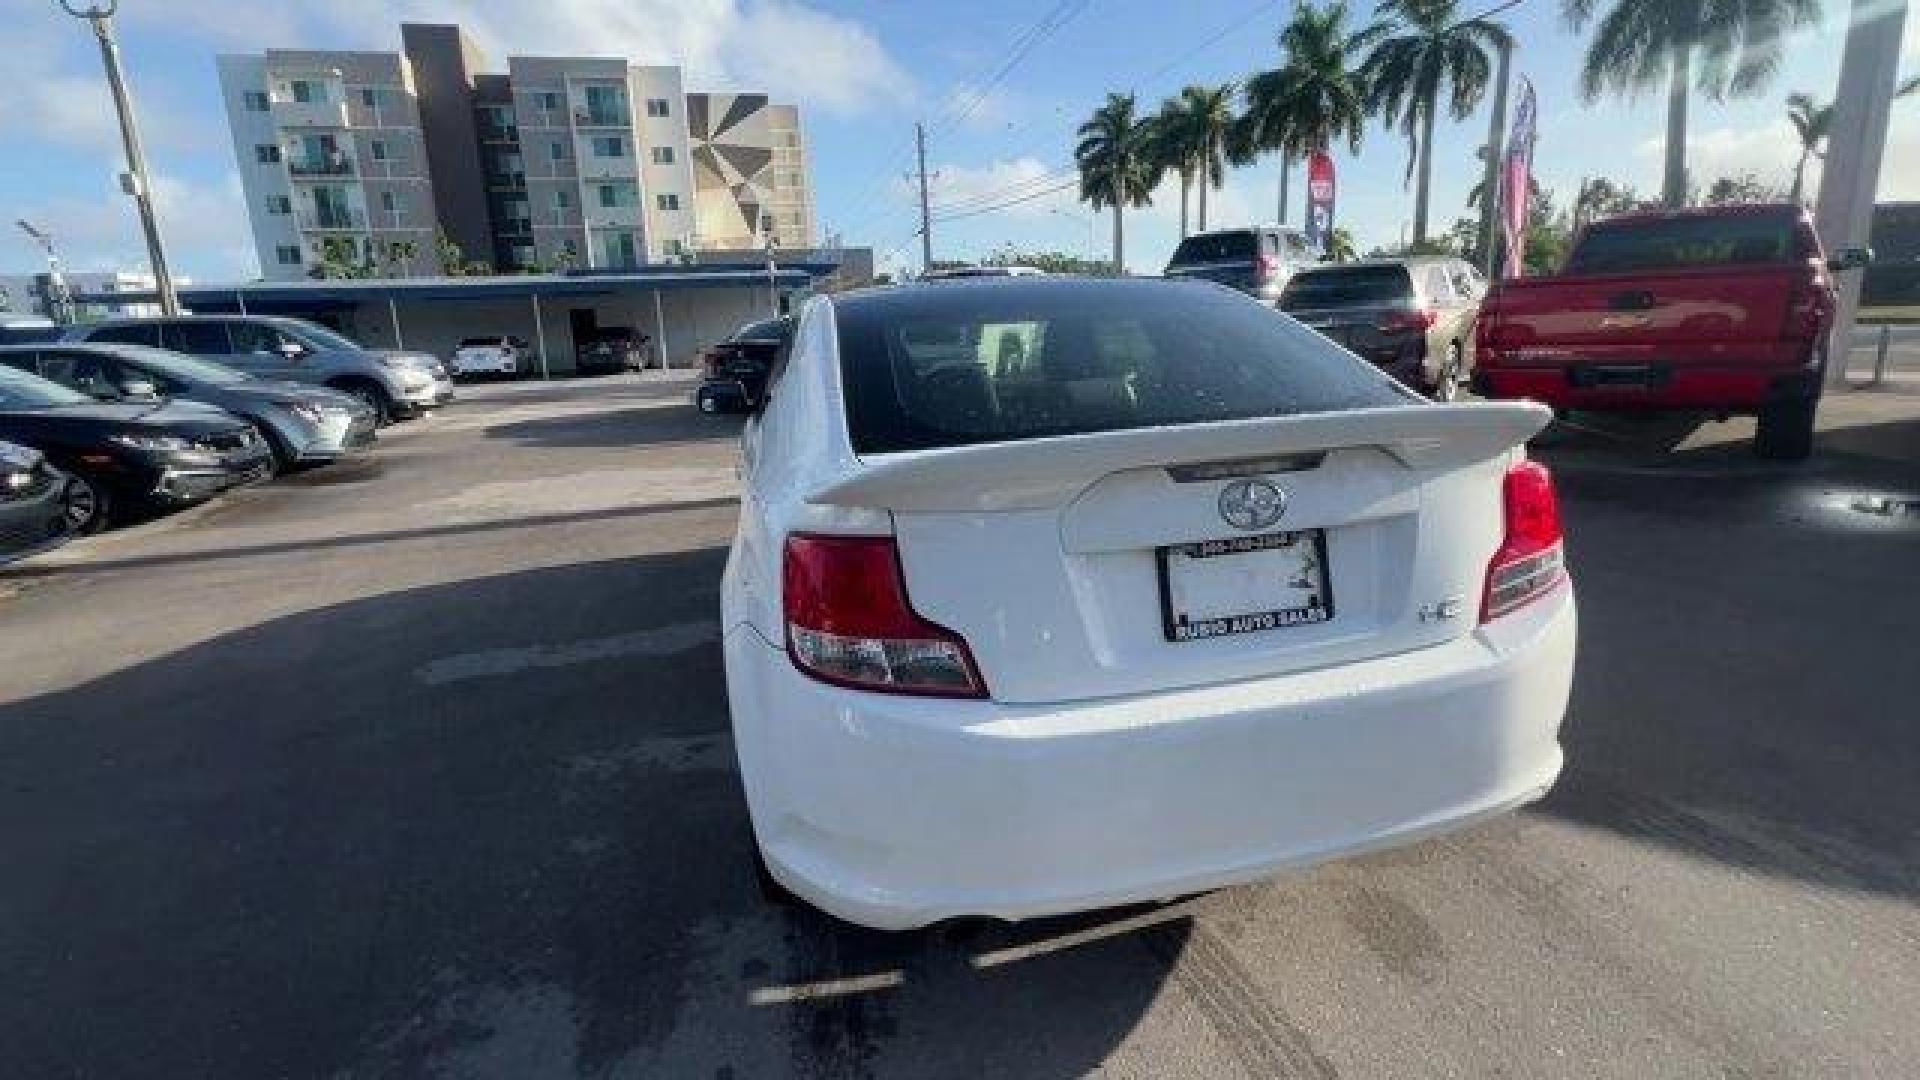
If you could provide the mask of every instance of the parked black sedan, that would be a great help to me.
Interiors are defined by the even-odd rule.
[[[321,464],[364,451],[374,443],[377,420],[373,409],[357,398],[331,388],[303,383],[255,378],[215,362],[167,350],[132,344],[55,343],[32,346],[0,346],[0,364],[36,375],[103,401],[134,401],[164,397],[221,408],[252,423],[273,450],[276,468]]]
[[[793,331],[793,317],[782,317],[746,324],[722,341],[708,348],[703,355],[704,376],[694,395],[696,405],[703,412],[712,413],[752,411],[764,394],[770,374]]]
[[[67,477],[46,463],[44,455],[36,449],[0,441],[0,565],[48,550],[65,542],[73,531],[66,505]]]
[[[35,448],[72,479],[66,500],[76,532],[96,532],[124,513],[165,510],[201,501],[233,486],[266,477],[270,471],[271,451],[250,423],[217,408],[184,402],[100,402],[58,384],[6,367],[0,367],[0,439]]]

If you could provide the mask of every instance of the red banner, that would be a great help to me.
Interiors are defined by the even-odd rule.
[[[1536,99],[1531,83],[1523,77],[1520,95],[1508,142],[1500,178],[1502,199],[1501,214],[1506,240],[1502,277],[1518,277],[1523,271],[1531,185],[1530,181],[1531,161],[1536,131]]]
[[[1336,193],[1335,167],[1332,158],[1324,151],[1317,151],[1309,157],[1307,172],[1307,190],[1306,233],[1309,244],[1319,250],[1324,251],[1331,238],[1334,216]]]

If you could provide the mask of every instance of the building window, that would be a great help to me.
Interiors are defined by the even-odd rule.
[[[396,221],[405,215],[407,208],[406,200],[402,194],[391,191],[381,191],[379,200],[383,212]]]
[[[278,245],[276,249],[276,260],[281,265],[299,265],[301,261],[301,251],[298,245]]]
[[[558,162],[567,160],[569,156],[569,150],[566,142],[562,140],[552,140],[549,145],[550,157],[552,161]]]
[[[652,162],[657,165],[671,165],[674,161],[673,146],[656,146],[651,149]]]
[[[268,96],[265,92],[257,91],[247,91],[243,96],[244,106],[247,111],[258,112],[267,112],[270,108],[270,101]]]
[[[289,197],[284,195],[270,195],[267,200],[268,213],[272,215],[286,215],[291,213],[291,202]]]
[[[281,161],[281,151],[279,146],[275,144],[260,144],[255,147],[257,162],[263,164],[273,164]]]
[[[388,161],[388,145],[384,140],[376,139],[370,141],[369,147],[372,159],[378,161]]]
[[[618,136],[595,136],[592,143],[594,155],[601,158],[618,158],[624,156],[624,140]]]
[[[669,100],[662,98],[650,98],[647,102],[647,116],[657,118],[662,118],[670,115]]]
[[[371,110],[377,109],[380,104],[380,96],[378,90],[374,87],[369,86],[360,88],[359,95],[362,107]]]
[[[668,192],[656,193],[656,204],[658,209],[664,211],[677,211],[680,207],[677,193]]]
[[[292,80],[289,85],[294,102],[305,104],[324,103],[327,99],[324,85],[315,81],[303,80]]]
[[[629,121],[624,87],[613,85],[590,85],[585,88],[587,108],[583,117],[579,118],[580,122],[600,126],[626,125]]]
[[[538,99],[541,109],[549,111],[557,111],[561,109],[561,95],[556,92],[543,92],[538,95]]]
[[[572,205],[572,193],[564,189],[559,189],[554,192],[554,204],[556,209],[563,211],[571,209]]]

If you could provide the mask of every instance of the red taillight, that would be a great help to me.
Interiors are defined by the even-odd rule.
[[[1383,332],[1425,331],[1433,327],[1438,321],[1438,312],[1430,307],[1387,312],[1382,315],[1377,322],[1377,328]]]
[[[1257,268],[1258,280],[1262,285],[1271,282],[1279,270],[1278,260],[1271,254],[1263,253],[1258,257]]]
[[[789,655],[801,671],[829,683],[877,692],[980,699],[987,695],[966,643],[959,635],[919,617],[910,606],[894,538],[794,534],[787,539],[784,552],[783,595]]]
[[[1565,577],[1563,533],[1551,474],[1543,464],[1526,459],[1511,466],[1504,477],[1503,493],[1505,536],[1488,569],[1481,618],[1482,623],[1507,615],[1549,591]]]
[[[1834,298],[1830,282],[1818,263],[1814,262],[1797,278],[1788,302],[1782,336],[1788,340],[1809,340],[1818,338],[1831,320],[1834,307]]]

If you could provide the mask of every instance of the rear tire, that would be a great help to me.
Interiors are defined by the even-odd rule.
[[[75,535],[83,536],[99,534],[109,526],[112,515],[112,495],[108,488],[98,481],[78,472],[71,472],[65,499],[64,511],[68,525]]]
[[[1811,454],[1818,398],[1806,397],[1772,403],[1764,407],[1759,414],[1753,448],[1756,455],[1764,459],[1793,461],[1804,460]]]

